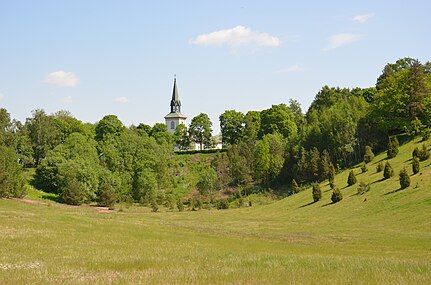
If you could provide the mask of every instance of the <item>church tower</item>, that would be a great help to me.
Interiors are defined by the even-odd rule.
[[[184,116],[181,112],[181,102],[179,99],[178,90],[176,82],[176,78],[174,78],[174,83],[172,97],[170,104],[170,113],[165,116],[165,122],[169,132],[173,134],[175,131],[176,127],[180,124],[185,124],[186,122],[186,116]]]

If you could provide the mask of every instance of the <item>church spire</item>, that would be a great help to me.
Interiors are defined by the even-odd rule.
[[[181,102],[179,99],[178,90],[176,82],[176,75],[174,78],[174,83],[172,97],[170,104],[171,108],[171,113],[181,113]]]

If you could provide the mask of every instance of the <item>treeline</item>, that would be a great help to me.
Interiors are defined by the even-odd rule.
[[[319,91],[307,112],[303,112],[297,101],[290,100],[288,104],[279,104],[262,111],[250,111],[245,114],[234,110],[225,111],[219,118],[223,145],[226,151],[210,155],[199,169],[196,179],[185,180],[185,176],[190,174],[189,165],[174,152],[174,147],[181,150],[190,149],[192,143],[200,145],[201,149],[210,148],[214,145],[209,117],[203,113],[192,119],[188,128],[179,124],[174,135],[169,133],[165,124],[156,124],[152,127],[145,124],[127,127],[114,115],[108,115],[95,124],[83,123],[64,110],[50,115],[41,110],[35,110],[24,123],[11,119],[6,109],[0,109],[0,141],[1,149],[0,196],[19,197],[25,195],[24,181],[21,174],[21,167],[37,167],[33,185],[41,190],[58,194],[61,201],[71,204],[95,202],[109,206],[121,201],[138,202],[156,209],[159,204],[182,208],[182,199],[185,193],[178,191],[178,184],[182,182],[192,193],[190,203],[191,207],[201,207],[203,203],[214,204],[221,208],[229,207],[227,197],[243,202],[243,195],[270,188],[282,189],[291,193],[296,192],[302,185],[326,180],[332,181],[335,172],[364,160],[364,154],[381,151],[387,148],[393,137],[406,132],[411,135],[427,134],[431,119],[431,64],[408,58],[404,58],[395,63],[386,65],[375,87],[351,89],[325,86]]]

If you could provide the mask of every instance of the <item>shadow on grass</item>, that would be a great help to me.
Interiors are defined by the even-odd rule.
[[[372,185],[376,183],[381,182],[387,179],[383,177],[384,178],[382,178],[371,183],[369,184]]]
[[[397,189],[386,193],[383,195],[388,195],[396,193],[402,190],[405,190],[401,188],[399,188]]]
[[[314,204],[316,202],[312,202],[305,204],[297,208],[300,209],[298,208],[303,208],[310,205]]]
[[[327,206],[335,204],[336,203],[330,202],[321,206],[323,209],[323,207],[327,207]]]
[[[45,200],[48,200],[59,203],[61,202],[59,197],[58,196],[48,195],[42,195],[41,198]]]

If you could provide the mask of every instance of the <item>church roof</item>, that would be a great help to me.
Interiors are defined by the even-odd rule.
[[[179,99],[178,90],[176,82],[176,78],[174,79],[173,94],[172,92],[171,106],[175,103],[179,104],[180,107],[181,105],[181,103]]]
[[[179,112],[172,112],[168,114],[164,117],[165,119],[170,118],[181,118],[186,119],[187,117],[181,113]]]

